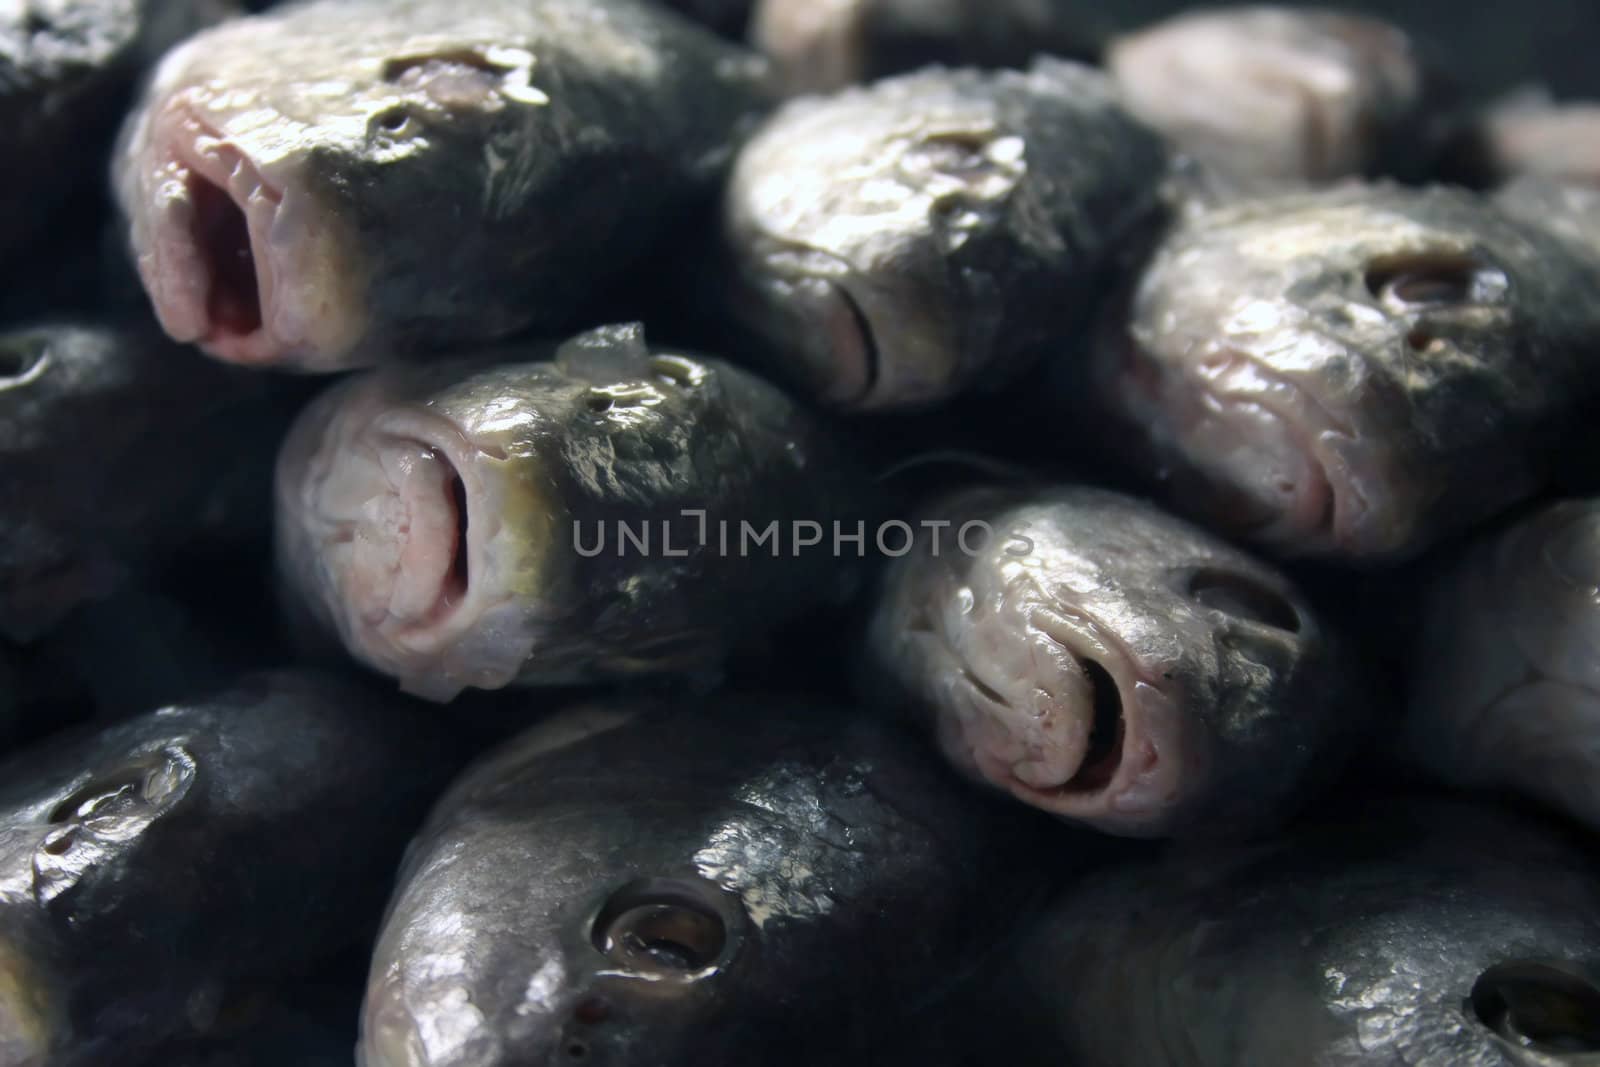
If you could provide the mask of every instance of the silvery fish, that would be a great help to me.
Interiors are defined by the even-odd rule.
[[[1117,261],[1159,218],[1166,157],[1159,139],[1127,116],[1101,73],[1052,59],[1021,73],[931,69],[825,98],[801,99],[782,108],[739,154],[723,208],[732,280],[717,279],[726,314],[743,322],[777,371],[835,406],[854,409],[926,408],[969,388],[998,388],[1042,355],[1067,349]]]
[[[395,696],[379,699],[361,686],[295,671],[249,677],[215,697],[168,707],[92,733],[59,738],[17,755],[0,768],[0,1063],[10,1067],[85,1067],[138,1062],[141,1053],[172,1037],[204,1031],[231,988],[291,974],[359,937],[380,906],[405,842],[458,763],[448,731]]]
[[[1473,194],[1446,187],[1414,189],[1379,183],[1251,200],[1188,217],[1168,235],[1124,304],[1111,309],[1091,359],[1060,366],[1070,404],[1087,396],[1114,416],[1096,435],[1123,454],[1145,450],[1143,472],[1164,481],[1169,496],[1223,530],[1249,537],[1287,555],[1378,561],[1409,557],[1532,494],[1550,481],[1562,455],[1581,456],[1577,441],[1600,380],[1592,366],[1600,347],[1600,307],[1590,298],[1600,277],[1595,256]]]
[[[1376,18],[1328,10],[1248,5],[1188,12],[1113,40],[1105,60],[1131,111],[1211,168],[1244,185],[1327,181],[1351,175],[1422,171],[1429,159],[1428,127],[1441,95],[1403,30]]]
[[[920,1032],[936,1024],[944,995],[1039,895],[1041,864],[1032,830],[962,785],[912,740],[869,714],[792,698],[740,695],[667,710],[599,705],[535,728],[487,756],[450,789],[411,848],[373,960],[359,1051],[362,1067],[507,1067],[563,1063],[651,1065],[895,1063]]]
[[[973,490],[933,501],[914,550],[889,564],[870,628],[863,677],[869,701],[888,703],[930,727],[947,757],[968,776],[1005,790],[1025,803],[1102,831],[1132,836],[1239,834],[1280,823],[1342,757],[1365,717],[1350,663],[1307,602],[1283,575],[1199,529],[1132,498],[1099,489]]]
[[[1527,89],[1512,94],[1488,107],[1461,136],[1454,149],[1450,176],[1478,184],[1498,184],[1524,174],[1600,187],[1600,100],[1557,100],[1543,90]]]
[[[283,447],[277,473],[277,550],[280,573],[294,600],[360,660],[429,699],[449,700],[466,687],[493,689],[516,683],[562,683],[710,667],[737,641],[827,600],[852,568],[832,553],[833,525],[865,514],[865,484],[838,437],[771,386],[721,362],[650,349],[637,325],[597,329],[550,351],[533,345],[492,351],[479,360],[382,369],[341,382],[306,408]],[[816,541],[806,549],[792,533],[794,522],[816,523]]]
[[[1600,829],[1600,576],[1600,500],[1574,499],[1544,506],[1507,526],[1485,532],[1435,579],[1427,598],[1422,635],[1411,660],[1410,708],[1404,724],[1408,750],[1420,764],[1444,781],[1461,787],[1502,788],[1530,795]]]
[[[1108,872],[1055,900],[1047,920],[1020,935],[997,983],[1002,1012],[1013,1012],[1018,1026],[994,1017],[988,1028],[998,1048],[990,1062],[1088,1067],[1233,1067],[1247,1063],[1347,1067],[1570,1067],[1593,1064],[1600,1049],[1600,874],[1591,845],[1546,824],[1489,805],[1381,797],[1343,803],[1338,812],[1255,848],[1175,850],[1163,860]]]
[[[219,26],[167,55],[125,131],[115,182],[144,285],[168,334],[225,360],[324,371],[384,361],[398,354],[505,336],[526,326],[572,326],[637,261],[679,208],[710,191],[723,174],[740,131],[764,105],[764,67],[757,58],[671,13],[636,0],[481,0],[465,7],[454,0],[311,0]]]

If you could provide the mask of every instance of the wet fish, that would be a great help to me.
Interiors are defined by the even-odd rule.
[[[287,392],[255,375],[218,365],[167,341],[153,323],[135,318],[118,322],[47,322],[0,330],[0,632],[14,640],[29,640],[45,632],[77,605],[107,594],[178,547],[213,536],[267,529],[271,520],[264,506],[275,446],[289,420]]]
[[[429,699],[448,700],[465,687],[493,689],[514,683],[574,682],[715,665],[734,642],[816,605],[838,590],[852,566],[832,553],[833,524],[865,515],[864,488],[840,438],[762,381],[720,362],[649,349],[638,325],[598,329],[560,346],[551,362],[532,362],[549,351],[528,346],[489,353],[481,361],[381,370],[332,388],[303,413],[280,456],[277,486],[278,568],[294,597],[358,659]],[[792,523],[817,523],[816,548],[803,549]]]
[[[0,8],[0,158],[7,162],[0,170],[0,265],[19,256],[67,201],[99,176],[137,79],[172,44],[237,10],[228,0],[13,0]]]
[[[1588,365],[1600,339],[1600,311],[1590,297],[1597,280],[1595,261],[1570,243],[1515,219],[1472,193],[1446,188],[1409,189],[1384,184],[1266,198],[1199,214],[1170,232],[1125,304],[1111,311],[1092,359],[1062,369],[1068,395],[1087,394],[1115,416],[1098,434],[1126,454],[1130,439],[1148,450],[1143,470],[1166,480],[1169,496],[1226,531],[1249,536],[1283,554],[1366,560],[1404,559],[1530,495],[1550,480],[1560,448],[1571,453],[1597,379]]]
[[[719,279],[727,314],[744,320],[782,372],[834,406],[862,409],[926,407],[970,387],[997,387],[1042,354],[1065,346],[1118,258],[1160,215],[1165,153],[1159,139],[1124,114],[1104,76],[1084,67],[1052,59],[1021,73],[931,69],[826,98],[790,102],[750,141],[735,165],[724,208],[733,284]]]
[[[1108,30],[1104,14],[1093,5],[1064,0],[757,0],[751,19],[750,40],[775,61],[786,88],[792,93],[825,92],[934,64],[969,65],[980,67],[1022,67],[1041,55],[1090,59],[1097,56]]]
[[[486,0],[465,10],[453,0],[315,0],[228,23],[173,51],[159,67],[140,110],[127,124],[116,183],[145,287],[168,334],[230,361],[323,371],[379,362],[403,353],[504,336],[522,328],[571,326],[643,253],[677,210],[711,189],[731,158],[734,140],[763,105],[765,72],[760,59],[661,9],[631,0]]]
[[[363,1013],[362,1067],[456,1067],[568,1062],[645,1064],[874,1063],[904,1044],[938,1003],[942,992],[1036,893],[1039,863],[1021,863],[1022,828],[980,796],[973,797],[911,739],[869,715],[796,700],[747,695],[674,711],[587,712],[587,737],[565,730],[553,741],[538,727],[484,759],[451,789],[411,848],[376,951]]]
[[[1127,866],[1070,891],[1055,903],[1047,920],[1018,939],[1019,957],[1006,968],[1025,992],[1009,989],[1013,1010],[1033,998],[1032,1020],[1044,1023],[1054,1040],[1040,1040],[1038,1029],[1015,1035],[1022,1052],[1004,1062],[1114,1067],[1227,1067],[1245,1063],[1364,1067],[1553,1067],[1593,1063],[1600,1046],[1600,882],[1591,847],[1538,822],[1487,805],[1394,800],[1368,803],[1255,848],[1177,852],[1163,862]]]
[[[1210,167],[1244,184],[1324,182],[1351,175],[1422,172],[1435,151],[1428,125],[1439,109],[1444,90],[1430,74],[1406,33],[1379,18],[1327,10],[1262,5],[1187,12],[1112,41],[1105,60],[1131,111]]]
[[[741,41],[750,18],[753,0],[656,0],[660,3],[709,27],[724,36]]]
[[[395,697],[376,701],[369,691],[328,677],[282,671],[250,678],[214,698],[166,708],[95,733],[64,738],[18,755],[0,770],[0,1064],[63,1067],[137,1061],[140,1053],[173,1036],[205,1030],[230,986],[286,975],[358,938],[379,906],[405,841],[458,763],[447,731]]]
[[[1364,715],[1348,677],[1352,667],[1306,601],[1284,576],[1206,533],[1134,499],[1098,489],[1016,489],[957,492],[928,506],[914,550],[889,564],[870,628],[862,680],[867,692],[933,728],[945,755],[968,776],[1005,790],[1026,803],[1103,831],[1130,836],[1227,835],[1280,823],[1339,759]]]
[[[1544,506],[1507,526],[1484,533],[1436,579],[1427,600],[1423,633],[1414,658],[1406,736],[1413,757],[1441,780],[1464,787],[1508,789],[1528,794],[1600,829],[1600,599],[1600,500],[1576,499]]]
[[[1558,101],[1542,90],[1526,89],[1507,96],[1484,111],[1454,145],[1450,177],[1476,184],[1495,185],[1524,174],[1600,187],[1600,100]]]

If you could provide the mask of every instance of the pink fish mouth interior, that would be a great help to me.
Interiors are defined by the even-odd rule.
[[[205,304],[210,326],[205,338],[209,342],[226,344],[233,339],[245,340],[262,329],[263,323],[261,290],[249,225],[244,212],[225,190],[203,177],[191,173],[186,186],[194,206],[193,240],[210,279]]]

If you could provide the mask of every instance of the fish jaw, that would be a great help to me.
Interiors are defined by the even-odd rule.
[[[514,540],[522,528],[506,518],[514,481],[502,457],[473,443],[457,424],[441,414],[394,406],[378,382],[351,382],[351,404],[340,411],[343,389],[329,390],[327,405],[313,404],[297,424],[281,453],[277,477],[278,564],[286,579],[301,590],[359,660],[399,680],[404,690],[429,700],[448,701],[468,686],[497,690],[514,680],[531,650],[535,636],[521,620],[518,605],[527,547]]]
[[[179,91],[140,123],[133,133],[136,156],[120,188],[140,275],[162,327],[176,341],[195,344],[219,360],[246,365],[290,365],[322,371],[342,368],[361,339],[365,321],[359,274],[347,253],[353,245],[338,217],[318,204],[297,167],[284,160],[264,163],[239,139],[205,117],[197,93]]]

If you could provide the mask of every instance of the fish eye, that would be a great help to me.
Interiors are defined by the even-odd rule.
[[[0,347],[0,389],[30,377],[47,359],[49,351],[48,345],[41,340],[25,340]]]
[[[412,124],[412,117],[411,110],[404,105],[396,105],[379,112],[373,116],[372,123],[375,128],[391,135],[397,135],[408,131]]]
[[[624,886],[609,898],[594,921],[590,935],[593,945],[613,962],[631,973],[662,977],[701,978],[722,957],[729,941],[728,924],[716,898],[726,894],[711,884],[675,879],[649,879]]]
[[[1296,634],[1301,628],[1300,615],[1293,605],[1279,593],[1248,576],[1217,568],[1202,568],[1190,575],[1187,595],[1202,605],[1229,615]]]
[[[1366,275],[1366,286],[1372,295],[1386,301],[1408,306],[1434,306],[1466,303],[1472,301],[1479,288],[1479,280],[1485,269],[1483,264],[1472,256],[1450,253],[1421,253],[1380,258],[1369,263]]]
[[[1592,976],[1576,965],[1559,961],[1536,961],[1522,960],[1496,964],[1482,973],[1473,986],[1469,1000],[1470,1010],[1484,1026],[1512,1045],[1545,1054],[1600,1053],[1600,989]]]

